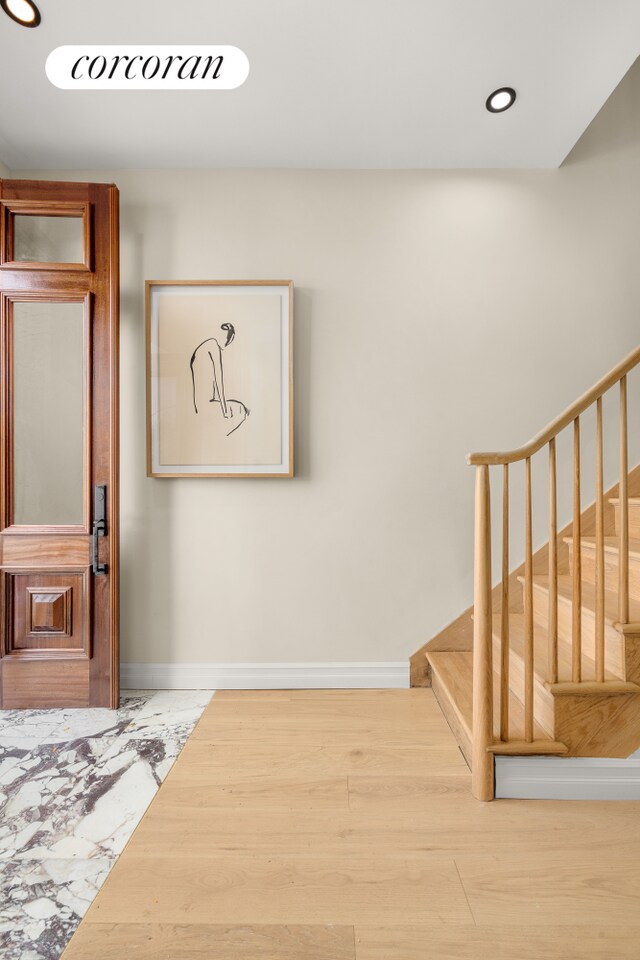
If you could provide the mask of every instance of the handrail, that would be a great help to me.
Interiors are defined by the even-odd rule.
[[[502,465],[524,460],[532,456],[578,417],[640,362],[640,347],[638,347],[567,409],[525,445],[514,450],[503,452],[479,452],[467,454],[467,463],[471,465]]]

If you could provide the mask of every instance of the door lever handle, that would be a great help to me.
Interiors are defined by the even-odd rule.
[[[99,562],[99,548],[98,541],[100,537],[106,536],[106,485],[96,485],[94,488],[94,517],[92,529],[92,565],[94,575],[103,575],[107,573],[108,569],[108,564]]]

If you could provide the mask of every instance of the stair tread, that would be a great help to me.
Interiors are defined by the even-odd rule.
[[[534,663],[535,677],[539,682],[543,683],[550,680],[548,638],[548,634],[546,628],[534,622]],[[509,619],[509,646],[514,653],[524,660],[526,632],[524,615],[511,613]],[[559,637],[558,642],[558,682],[570,682],[572,678],[572,653],[570,644],[566,641]],[[584,680],[595,679],[595,662],[583,653],[582,660],[582,674]],[[493,634],[495,638],[500,638],[501,622],[501,617],[499,613],[493,617]],[[621,679],[607,670],[604,679],[611,680]]]
[[[640,497],[627,497],[627,501],[629,504],[640,505]],[[609,503],[613,505],[619,504],[620,501],[619,498],[609,498]]]
[[[473,679],[473,651],[441,651],[426,654],[432,669],[437,674],[441,683],[446,689],[458,712],[458,716],[470,740],[472,731]],[[509,708],[510,740],[524,740],[524,706],[511,690]],[[534,724],[534,739],[554,742],[547,732],[537,724]],[[494,671],[494,704],[499,705],[500,683],[498,675]],[[499,740],[499,712],[497,708],[494,712],[494,737]]]
[[[605,552],[617,553],[619,546],[619,538],[616,536],[609,536],[603,538]],[[640,559],[640,539],[629,538],[629,555]],[[582,545],[595,546],[596,542],[596,537],[580,537]],[[574,538],[570,536],[563,538],[564,543],[573,544]]]
[[[605,605],[605,622],[610,626],[619,621],[618,596],[615,592],[605,591],[604,597]],[[595,614],[596,600],[596,590],[593,584],[583,581],[582,586],[582,608],[591,614]],[[558,581],[558,597],[572,602],[573,594],[573,582],[571,576],[559,576]],[[629,597],[629,615],[631,623],[640,621],[640,602]],[[549,580],[547,576],[538,575],[533,578],[534,587],[540,587],[549,590]],[[524,577],[519,576],[518,580],[524,584]]]

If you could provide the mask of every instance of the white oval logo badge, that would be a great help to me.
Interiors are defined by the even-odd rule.
[[[46,74],[51,83],[61,89],[144,89],[223,90],[235,89],[245,82],[249,73],[249,61],[244,52],[235,46],[113,45],[64,45],[52,51],[46,61]]]

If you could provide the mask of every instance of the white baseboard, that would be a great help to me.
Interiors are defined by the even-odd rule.
[[[504,757],[496,756],[496,798],[505,798],[563,800],[640,800],[640,759],[563,758],[559,757]]]
[[[309,663],[159,663],[151,664],[121,663],[121,685],[126,689],[239,689],[372,688],[409,688],[409,661],[395,662],[331,662]]]

